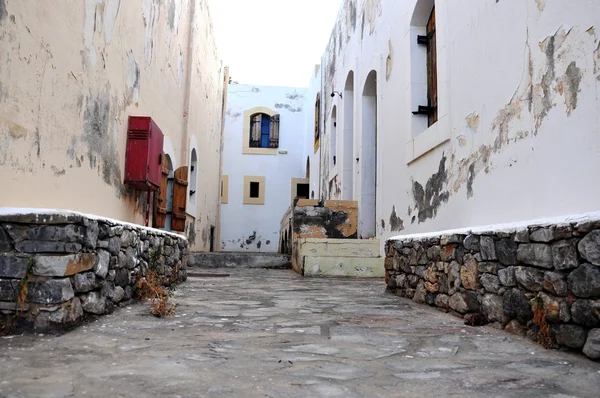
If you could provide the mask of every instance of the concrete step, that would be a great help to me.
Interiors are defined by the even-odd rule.
[[[208,252],[204,253],[191,253],[188,257],[188,266],[199,268],[291,268],[291,263],[290,256],[277,253],[236,252]]]
[[[304,277],[333,277],[331,276],[385,278],[384,258],[381,257],[375,258],[339,257],[320,257],[306,256],[304,259]]]
[[[304,256],[333,257],[344,257],[373,258],[380,257],[380,241],[377,239],[362,240],[356,239],[327,239],[307,238],[305,239],[299,239],[299,255]]]

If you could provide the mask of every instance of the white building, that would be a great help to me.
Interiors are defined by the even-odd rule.
[[[303,109],[305,89],[278,87],[268,87],[230,84],[224,134],[221,221],[221,251],[249,251],[278,252],[280,221],[295,196],[309,197],[305,161],[307,155],[304,148],[305,120]]]
[[[308,123],[306,147],[310,150],[310,166],[319,170],[311,173],[311,187],[319,183],[318,198],[358,200],[359,204],[359,233],[362,238],[377,237],[383,241],[390,236],[582,213],[598,209],[600,155],[600,3],[586,0],[560,1],[450,0],[346,0],[342,6],[323,60],[320,97],[306,98],[318,108],[319,140]]]

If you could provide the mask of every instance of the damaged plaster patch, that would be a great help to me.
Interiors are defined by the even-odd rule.
[[[302,108],[300,107],[295,108],[289,104],[277,103],[274,106],[275,108],[280,109],[286,109],[291,112],[295,113],[298,112],[302,112]]]
[[[373,34],[375,30],[375,25],[377,18],[382,14],[381,0],[365,0],[364,7],[364,11],[363,17],[369,25],[369,35]]]
[[[2,22],[8,15],[6,8],[6,1],[4,0],[0,0],[0,22]]]
[[[66,173],[65,169],[58,169],[56,166],[52,165],[51,168],[53,172],[56,177],[64,176]]]
[[[543,11],[546,5],[546,0],[535,0],[536,3],[539,10],[542,11]]]
[[[351,33],[348,28],[347,30],[347,36],[351,36],[349,35],[356,29],[357,15],[356,0],[351,0],[347,2],[346,3],[346,24],[347,28],[351,27],[352,31]]]
[[[115,120],[114,110],[111,110],[111,102],[108,93],[97,93],[86,96],[86,105],[84,113],[84,131],[81,140],[86,146],[89,163],[91,169],[98,167],[98,171],[103,180],[106,184],[111,185],[120,190],[123,188],[121,182],[121,173],[119,163],[119,157],[116,145],[114,134],[111,134],[111,125],[113,125]]]
[[[142,7],[142,15],[144,20],[145,30],[145,66],[148,67],[152,61],[153,49],[154,42],[153,41],[153,29],[155,21],[159,19],[160,15],[160,0],[143,0]]]
[[[299,100],[303,99],[303,95],[295,91],[292,93],[290,93],[286,94],[286,98],[290,100]]]
[[[388,44],[389,49],[389,53],[386,60],[386,81],[388,81],[391,76],[393,67],[393,48],[392,41],[393,40],[389,39]]]
[[[126,73],[127,99],[127,104],[136,103],[139,101],[140,89],[140,72],[139,67],[134,57],[132,50],[127,52]]]
[[[415,209],[419,211],[417,215],[419,223],[426,221],[428,219],[433,219],[437,215],[437,211],[441,204],[447,202],[449,198],[449,192],[445,188],[447,182],[448,176],[446,168],[446,158],[445,153],[439,163],[438,171],[429,178],[424,188],[419,182],[413,180],[413,195],[415,202]]]
[[[467,184],[467,198],[470,198],[469,199],[473,197],[473,184],[475,176],[475,163],[472,163],[469,167],[468,171]]]
[[[84,44],[87,50],[87,58],[92,66],[95,66],[97,61],[97,53],[94,44],[94,36],[96,32],[98,19],[102,17],[98,13],[98,6],[101,2],[101,0],[85,0],[85,17],[83,34]]]
[[[108,45],[111,41],[113,32],[116,22],[120,7],[121,0],[106,0],[105,9],[104,22],[104,26],[105,40]]]
[[[564,85],[565,89],[565,103],[567,110],[567,115],[570,116],[573,110],[577,108],[578,93],[580,90],[580,85],[582,78],[583,74],[581,70],[577,67],[574,61],[569,64],[569,65],[561,81]]]
[[[21,139],[26,137],[27,135],[27,130],[22,126],[18,124],[9,121],[7,124],[8,126],[8,132],[11,138],[16,139]]]
[[[465,119],[467,126],[477,134],[478,130],[480,123],[480,119],[479,115],[475,112],[474,112],[470,114],[465,118]]]
[[[398,232],[404,230],[404,222],[396,213],[395,206],[393,206],[392,212],[390,216],[389,221],[390,228],[392,232]],[[384,227],[385,229],[383,219],[382,221],[383,229]]]

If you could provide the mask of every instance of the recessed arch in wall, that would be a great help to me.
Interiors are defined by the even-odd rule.
[[[353,175],[354,161],[353,150],[354,144],[354,73],[352,70],[348,73],[344,88],[343,106],[342,110],[343,116],[343,139],[342,162],[342,200],[353,200]]]
[[[359,206],[359,233],[362,238],[372,238],[376,236],[376,198],[377,164],[377,72],[373,69],[367,76],[362,92],[361,111],[362,109],[362,144],[360,160],[360,176],[361,180]]]

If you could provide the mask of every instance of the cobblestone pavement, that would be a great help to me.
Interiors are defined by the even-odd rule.
[[[176,316],[160,319],[147,315],[147,304],[135,304],[61,336],[37,335],[0,338],[0,397],[42,396],[142,397],[176,396],[189,397],[292,397],[505,396],[598,397],[600,393],[600,365],[576,354],[546,350],[528,341],[488,327],[478,328],[466,327],[459,319],[384,292],[385,284],[381,280],[304,279],[287,270],[210,270],[210,273],[231,273],[223,278],[191,278],[178,290],[175,300],[179,305]]]

